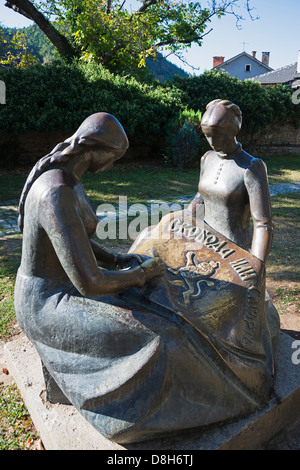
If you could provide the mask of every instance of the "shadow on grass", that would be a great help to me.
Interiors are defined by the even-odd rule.
[[[199,176],[199,172],[191,169],[181,172],[174,168],[165,166],[164,164],[148,165],[123,165],[119,164],[114,166],[114,168],[98,175],[94,175],[87,173],[83,176],[82,183],[94,208],[103,202],[117,205],[119,196],[127,196],[129,204],[139,202],[144,203],[151,199],[157,199],[180,196],[187,194],[196,194]]]
[[[14,277],[20,264],[22,244],[22,240],[21,235],[13,235],[0,238],[0,277]]]
[[[14,297],[14,290],[16,274],[20,264],[22,241],[21,235],[13,235],[0,238],[0,338],[4,339],[10,336],[13,331],[13,325],[15,324]]]

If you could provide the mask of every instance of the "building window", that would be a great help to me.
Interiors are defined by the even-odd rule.
[[[250,64],[246,64],[245,69],[246,72],[250,72],[251,70],[251,65]]]

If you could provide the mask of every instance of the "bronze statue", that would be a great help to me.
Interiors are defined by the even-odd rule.
[[[86,170],[97,174],[110,168],[116,160],[120,159],[129,147],[127,137],[119,122],[111,114],[99,113],[91,116],[84,121],[74,135],[54,148],[52,152],[39,160],[30,173],[21,196],[19,206],[19,227],[22,232],[25,224],[23,236],[23,249],[20,273],[49,279],[59,284],[71,281],[81,294],[90,296],[107,295],[120,292],[129,287],[137,286],[141,287],[149,279],[164,272],[160,260],[148,260],[139,266],[129,271],[110,272],[99,269],[97,261],[107,269],[115,269],[124,267],[133,259],[141,259],[127,255],[116,256],[91,239],[95,232],[98,221],[81,184],[81,177]],[[26,225],[26,216],[29,221]]]
[[[265,289],[265,267],[271,248],[273,232],[270,198],[266,168],[262,160],[254,158],[243,150],[236,137],[242,125],[242,113],[238,106],[227,100],[217,99],[208,104],[201,123],[202,131],[213,149],[202,156],[198,192],[187,210],[176,212],[163,218],[158,226],[149,227],[140,234],[128,252],[159,256],[167,265],[166,275],[156,283],[165,286],[151,290],[146,289],[146,295],[154,303],[166,307],[184,321],[185,327],[192,325],[210,351],[211,346],[219,354],[227,371],[221,367],[226,376],[224,383],[228,384],[234,378],[229,394],[236,399],[235,403],[227,404],[228,418],[243,412],[243,400],[247,397],[262,404],[269,398],[274,372],[273,352],[279,330],[279,316]],[[220,396],[211,400],[210,407],[220,405]],[[210,366],[214,371],[218,361]],[[239,397],[234,396],[238,389],[241,393]],[[217,380],[212,390],[217,391]],[[221,411],[217,420],[223,420]],[[171,236],[166,241],[166,233]],[[210,423],[204,419],[202,424]],[[252,217],[253,231],[250,223]]]
[[[247,249],[251,248],[251,252],[266,264],[271,247],[273,229],[271,217],[271,206],[266,168],[263,161],[252,157],[243,150],[241,144],[237,142],[236,136],[241,128],[242,120],[242,114],[239,108],[228,100],[216,100],[208,104],[206,112],[203,117],[201,124],[202,130],[213,150],[206,153],[201,160],[201,171],[198,192],[192,204],[194,208],[199,203],[204,203],[205,211],[205,221],[213,228],[237,244]],[[250,221],[252,216],[254,226],[253,235],[251,234]]]
[[[91,240],[98,222],[79,180],[85,170],[96,172],[103,171],[124,154],[129,144],[121,124],[110,115],[100,113],[87,118],[75,134],[38,162],[29,176],[20,200],[20,226],[23,230],[22,260],[17,276],[15,292],[15,307],[19,324],[34,344],[41,357],[47,384],[56,384],[58,401],[72,403],[91,424],[107,437],[119,443],[134,442],[239,418],[253,411],[268,399],[274,371],[273,358],[273,340],[277,333],[276,313],[265,300],[265,264],[270,250],[272,234],[270,203],[266,173],[263,163],[245,153],[235,139],[241,123],[241,112],[232,103],[218,100],[209,105],[202,122],[204,132],[215,150],[202,157],[199,191],[189,209],[164,216],[159,224],[143,232],[133,244],[128,254],[116,256]],[[204,221],[195,217],[196,208],[204,205]],[[250,214],[254,221],[254,236],[251,244],[249,236]]]

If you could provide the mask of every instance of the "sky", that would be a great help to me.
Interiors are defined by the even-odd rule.
[[[260,17],[253,21],[242,7],[244,0],[240,1],[239,13],[243,15],[245,19],[241,24],[241,29],[236,28],[236,19],[231,15],[224,17],[220,20],[214,19],[208,28],[214,28],[204,39],[202,47],[194,46],[185,53],[185,59],[192,67],[188,66],[173,56],[168,57],[168,59],[189,73],[197,75],[213,67],[213,56],[223,56],[227,60],[244,51],[248,52],[257,51],[257,59],[261,60],[262,52],[270,52],[270,67],[276,69],[290,64],[297,61],[300,48],[300,26],[299,22],[300,6],[299,0],[251,0],[251,4],[254,8],[253,15]],[[23,16],[4,6],[6,0],[0,0],[0,21],[3,26],[14,27],[28,26],[32,23]],[[127,4],[134,8],[138,2],[134,0],[127,0]],[[204,6],[208,1],[202,0]]]

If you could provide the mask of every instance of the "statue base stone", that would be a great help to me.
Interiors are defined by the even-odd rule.
[[[276,373],[273,392],[267,406],[238,421],[213,427],[205,430],[194,429],[186,431],[179,435],[133,444],[119,444],[109,441],[87,422],[72,405],[52,404],[46,401],[46,393],[41,361],[32,343],[24,336],[5,345],[5,355],[7,367],[10,373],[14,378],[46,450],[103,450],[115,452],[122,450],[157,450],[161,451],[168,450],[178,451],[185,450],[243,450],[266,449],[273,438],[300,419],[300,365],[293,364],[292,355],[295,351],[292,347],[294,339],[282,332],[280,332],[275,354]]]

